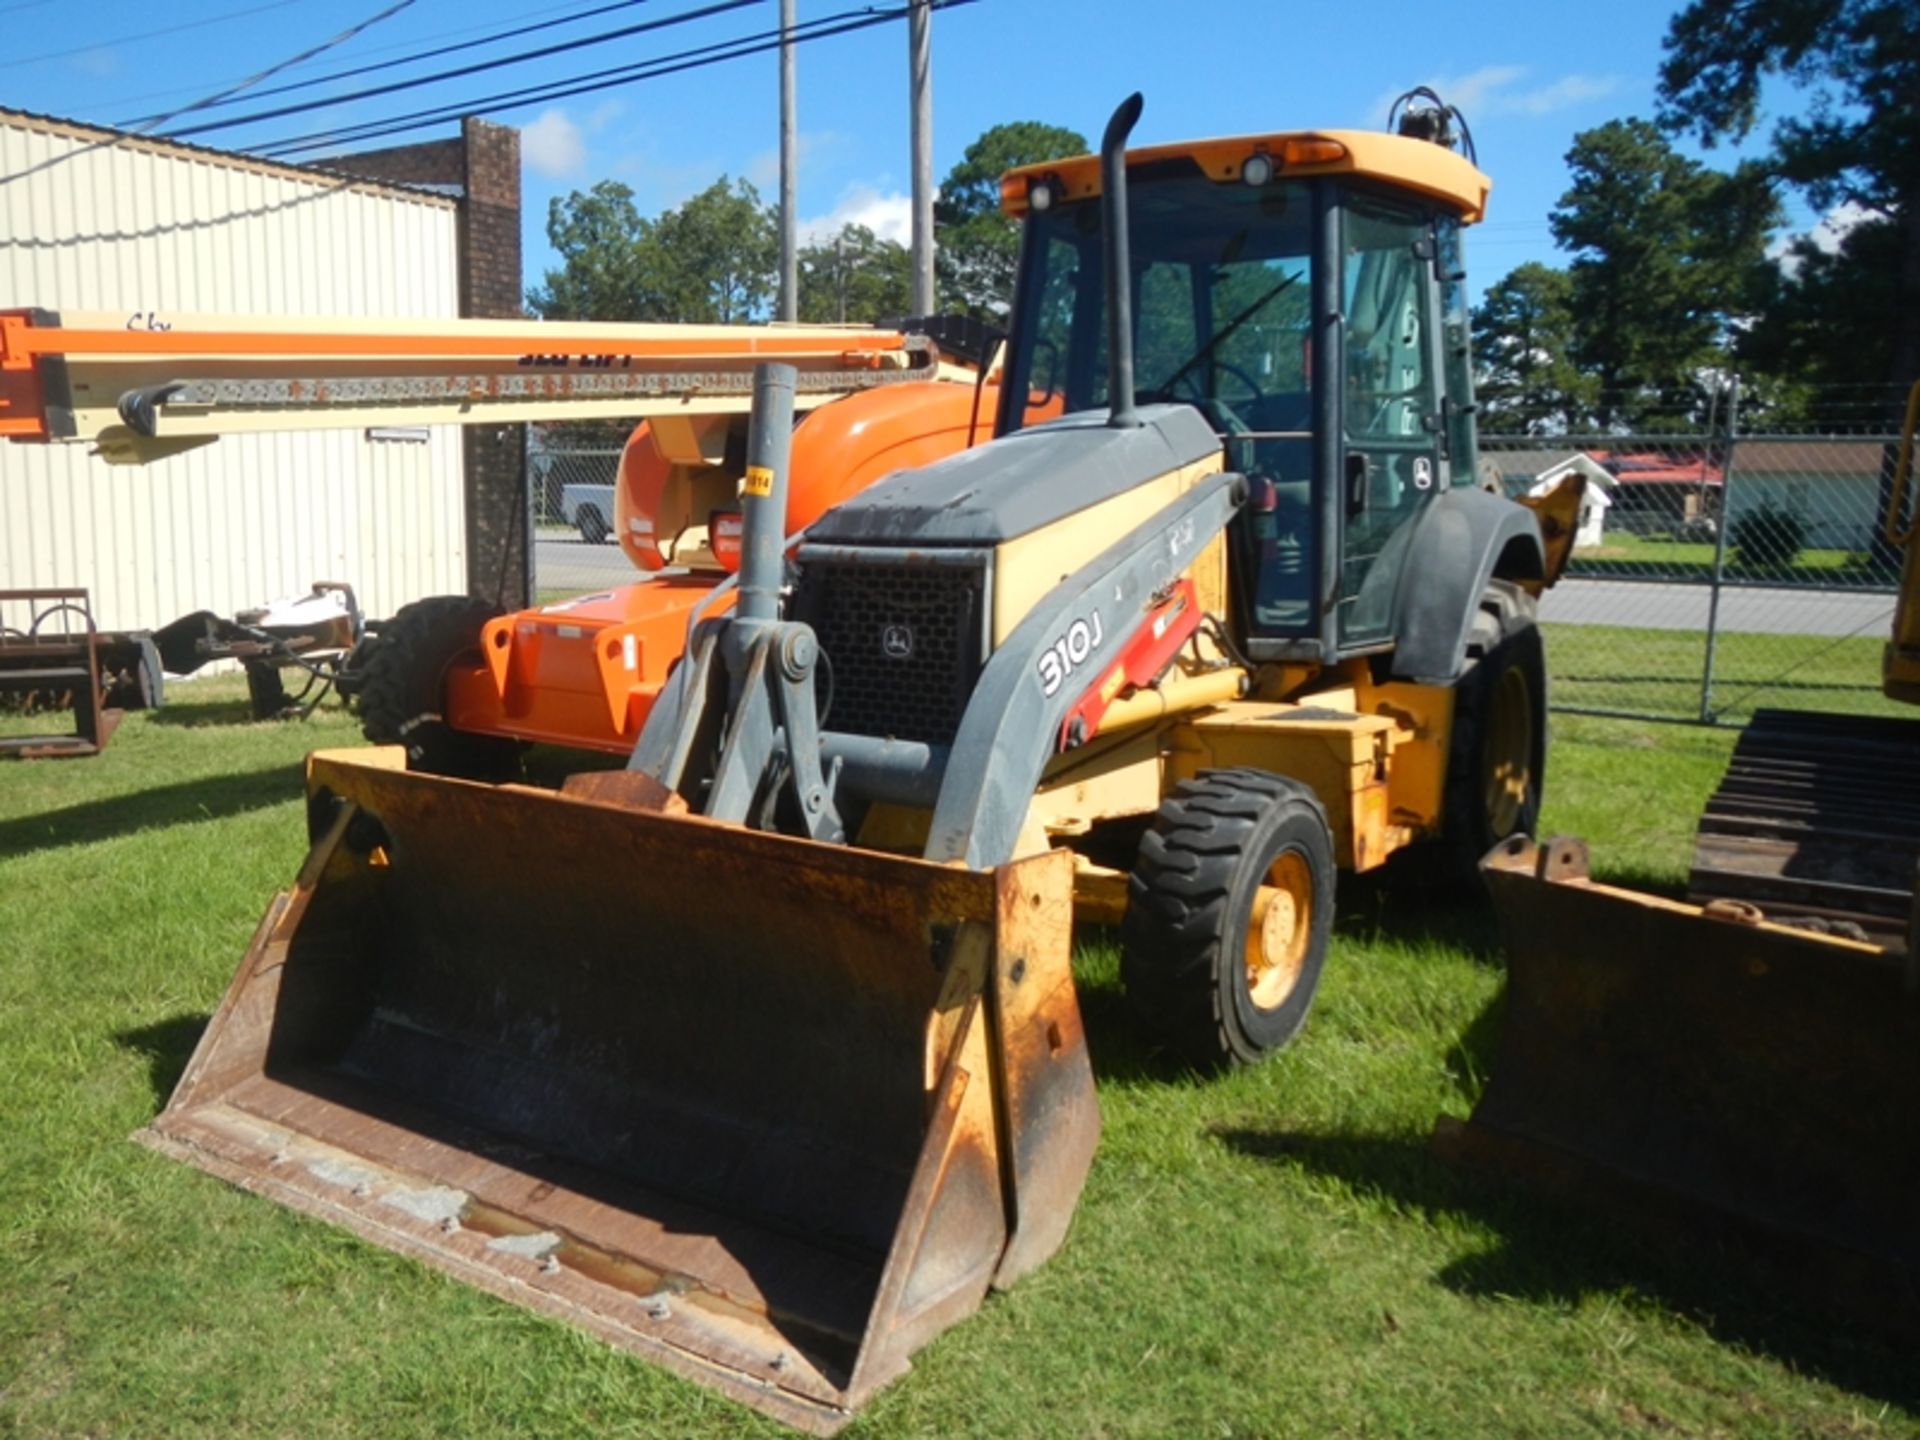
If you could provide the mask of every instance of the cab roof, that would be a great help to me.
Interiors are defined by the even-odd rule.
[[[1247,159],[1264,152],[1274,164],[1276,178],[1346,175],[1361,176],[1436,200],[1451,207],[1467,225],[1481,220],[1492,181],[1462,156],[1431,142],[1375,131],[1323,130],[1197,140],[1130,149],[1126,158],[1130,170],[1170,160],[1191,159],[1207,177],[1221,183],[1238,181]],[[1097,196],[1101,190],[1099,158],[1092,154],[1015,168],[1001,179],[1002,212],[1016,218],[1026,215],[1032,183],[1045,179],[1060,185],[1062,201],[1075,201]]]

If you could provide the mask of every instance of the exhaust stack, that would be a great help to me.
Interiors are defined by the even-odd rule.
[[[1134,370],[1130,256],[1125,156],[1125,142],[1143,111],[1144,97],[1137,91],[1120,104],[1108,122],[1101,141],[1102,213],[1108,325],[1110,426],[1114,428],[1136,428],[1141,424],[1134,405]]]

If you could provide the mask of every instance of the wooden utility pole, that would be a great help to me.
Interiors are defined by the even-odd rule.
[[[778,319],[790,322],[797,320],[798,296],[796,186],[796,111],[794,46],[795,0],[780,0],[781,42],[779,52],[780,103],[779,140],[780,190],[780,255]]]
[[[933,234],[933,191],[931,145],[930,45],[931,0],[910,0],[909,25],[912,220],[911,241],[912,307],[915,314],[928,315],[935,312]]]

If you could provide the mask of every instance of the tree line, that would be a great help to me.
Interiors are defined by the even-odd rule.
[[[1577,134],[1566,157],[1573,182],[1549,215],[1555,241],[1571,257],[1564,267],[1525,263],[1488,288],[1473,318],[1483,428],[1545,432],[1697,425],[1724,411],[1738,373],[1743,419],[1776,427],[1818,427],[1823,421],[1886,424],[1904,386],[1920,375],[1920,102],[1920,29],[1910,0],[1691,0],[1668,24],[1655,119],[1621,118]],[[1804,115],[1775,125],[1766,155],[1721,172],[1676,152],[1673,139],[1691,134],[1707,148],[1751,135],[1759,123],[1761,83],[1770,78],[1799,86],[1808,101]],[[1798,190],[1817,211],[1846,219],[1821,241],[1808,234],[1777,248],[1782,192]],[[1870,395],[1867,409],[1835,402],[1835,394]]]
[[[630,187],[610,180],[550,201],[547,235],[561,261],[527,297],[530,310],[546,319],[740,323],[767,320],[775,309],[779,244],[777,210],[746,180],[723,176],[681,205],[653,217],[641,215]],[[1010,295],[1017,248],[1016,228],[999,213],[998,177],[1013,166],[1087,152],[1087,140],[1075,131],[1032,121],[993,126],[970,146],[942,183],[936,207],[938,287],[944,309],[991,318],[1004,315]],[[910,256],[905,246],[850,222],[836,233],[800,247],[797,317],[807,322],[864,323],[905,316],[911,304]]]
[[[1572,182],[1548,218],[1566,264],[1524,263],[1488,287],[1474,314],[1474,350],[1483,429],[1543,432],[1689,427],[1726,414],[1736,374],[1743,419],[1780,427],[1817,425],[1832,413],[1835,387],[1868,387],[1879,402],[1920,374],[1920,32],[1911,0],[1690,0],[1669,21],[1654,118],[1619,118],[1574,135],[1567,157]],[[610,180],[551,202],[547,233],[562,262],[527,299],[542,317],[734,322],[767,319],[774,306],[778,246],[776,213],[747,182],[723,177],[676,209],[642,217],[628,188]],[[1011,167],[1088,151],[1079,133],[1022,121],[988,129],[944,179],[936,208],[938,284],[943,309],[1004,316],[1011,289],[1018,236],[998,211],[998,176]],[[801,320],[865,322],[904,315],[911,301],[906,247],[852,224],[801,249],[798,307]],[[1808,101],[1803,114],[1775,124],[1765,156],[1722,171],[1680,153],[1674,141],[1689,134],[1707,147],[1748,137],[1759,125],[1761,84],[1772,79],[1797,86]],[[1777,247],[1787,190],[1850,224],[1823,245],[1809,235]],[[1874,424],[1894,417],[1878,411],[1840,417]]]

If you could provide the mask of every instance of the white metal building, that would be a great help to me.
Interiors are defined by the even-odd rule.
[[[466,590],[462,447],[457,430],[441,427],[387,438],[361,431],[232,438],[143,467],[111,466],[76,446],[0,445],[0,588],[77,584],[91,589],[96,619],[104,628],[152,627],[202,607],[227,615],[329,580],[351,583],[368,615],[387,615],[418,596]],[[238,312],[440,318],[459,315],[457,204],[444,194],[317,173],[202,148],[132,138],[63,121],[0,110],[0,307],[124,311],[130,324],[164,323],[168,313]]]

